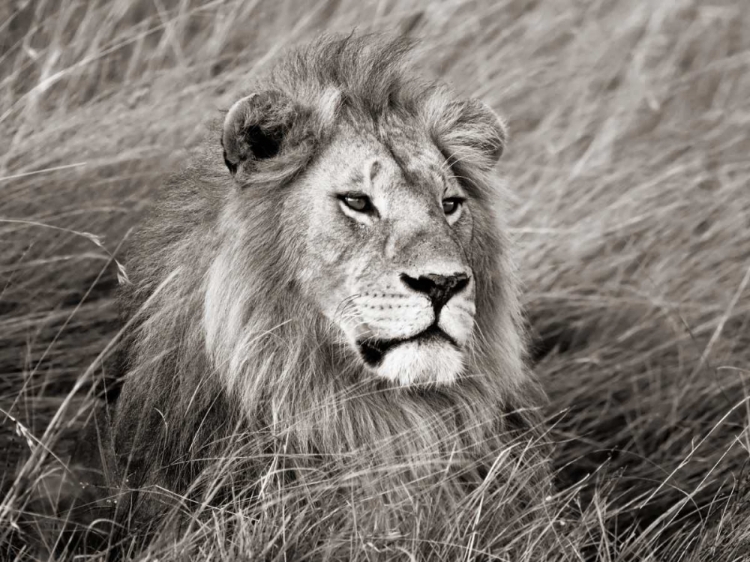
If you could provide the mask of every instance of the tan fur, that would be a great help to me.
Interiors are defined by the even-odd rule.
[[[402,61],[409,45],[374,37],[323,40],[290,54],[274,73],[228,112],[221,132],[225,160],[215,139],[207,143],[189,169],[175,178],[137,240],[131,264],[133,285],[122,294],[126,310],[140,320],[127,345],[128,371],[117,412],[115,442],[122,478],[130,477],[130,487],[158,484],[183,493],[209,468],[203,459],[224,454],[219,473],[235,472],[252,484],[268,469],[268,450],[279,456],[278,442],[299,486],[310,469],[371,476],[359,480],[385,495],[367,516],[382,517],[383,508],[441,481],[456,502],[491,472],[499,486],[523,476],[515,491],[527,502],[543,493],[546,465],[533,446],[541,434],[536,408],[541,396],[525,365],[525,345],[515,272],[492,206],[501,194],[488,172],[504,149],[505,129],[494,113],[479,102],[455,100],[446,87],[413,79]],[[435,314],[429,298],[405,285],[402,275],[453,274],[460,270],[469,276],[468,284]],[[388,351],[376,366],[365,364],[358,342],[412,337],[434,323],[450,337],[404,343]],[[336,196],[351,191],[367,192],[378,215],[356,214]],[[444,215],[441,200],[456,195],[466,199],[457,216]],[[146,305],[146,300],[169,275],[174,275]]]

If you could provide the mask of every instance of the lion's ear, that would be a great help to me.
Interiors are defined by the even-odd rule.
[[[468,166],[475,166],[484,170],[489,170],[496,164],[505,149],[507,136],[506,127],[501,118],[487,105],[476,99],[457,101],[449,103],[443,107],[439,117],[433,125],[433,132],[436,141],[450,162],[459,162]]]
[[[234,176],[242,165],[248,162],[271,159],[280,153],[286,136],[296,117],[297,111],[295,104],[285,95],[276,91],[265,91],[247,96],[234,103],[225,117],[221,142],[224,150],[224,160],[230,172]]]

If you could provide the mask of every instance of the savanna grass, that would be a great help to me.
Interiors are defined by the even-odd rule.
[[[327,559],[470,559],[482,550],[502,560],[738,560],[750,555],[750,523],[744,475],[749,450],[747,377],[750,367],[750,17],[744,1],[558,1],[344,2],[136,0],[89,1],[16,0],[0,5],[0,444],[2,459],[0,535],[8,559],[38,556],[21,537],[36,525],[55,532],[57,521],[42,518],[46,507],[28,503],[28,486],[54,480],[105,387],[104,365],[119,327],[113,289],[128,272],[119,249],[170,173],[186,160],[219,109],[226,109],[253,74],[267,68],[286,45],[307,40],[323,31],[385,30],[423,38],[417,64],[426,74],[442,76],[464,94],[478,96],[508,118],[512,138],[498,170],[517,197],[507,209],[525,284],[525,305],[536,343],[536,371],[549,395],[548,419],[558,491],[534,523],[480,537],[472,531],[472,516],[515,500],[513,490],[494,490],[478,501],[448,511],[439,506],[401,533],[363,536],[345,503],[325,495],[326,481],[310,481],[303,493],[283,492],[270,476],[264,485],[267,501],[247,506],[240,496],[221,509],[188,505],[195,518],[189,527],[163,528],[149,551],[133,558],[186,559]],[[222,474],[213,474],[199,485],[217,485]],[[56,547],[64,557],[66,534]]]

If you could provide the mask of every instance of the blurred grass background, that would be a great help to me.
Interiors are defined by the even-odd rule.
[[[746,515],[745,465],[750,451],[747,379],[750,371],[750,15],[745,0],[693,0],[425,1],[389,0],[370,2],[263,0],[5,0],[0,6],[0,448],[0,490],[7,490],[30,448],[23,428],[40,437],[63,399],[80,382],[53,449],[63,458],[88,412],[90,385],[102,368],[89,368],[117,330],[116,288],[118,250],[169,174],[189,157],[189,152],[204,136],[206,123],[228,107],[254,74],[267,68],[282,49],[326,31],[389,31],[421,38],[417,67],[427,75],[443,77],[462,94],[480,97],[508,119],[512,140],[498,170],[515,194],[507,209],[525,286],[525,302],[532,330],[546,353],[535,368],[549,394],[548,412],[559,488],[580,515],[569,535],[584,558],[608,560],[740,560],[750,555],[750,519]],[[0,518],[9,523],[22,507],[4,498]]]

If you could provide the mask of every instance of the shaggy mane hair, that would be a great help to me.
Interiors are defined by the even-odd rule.
[[[419,120],[469,190],[486,202],[498,193],[488,174],[491,163],[486,161],[487,132],[454,128],[460,116],[447,87],[416,79],[406,63],[409,42],[368,36],[324,39],[290,53],[267,77],[257,80],[252,89],[280,92],[296,101],[297,124],[288,130],[279,157],[260,161],[239,188],[226,169],[215,132],[186,167],[165,186],[153,212],[133,242],[128,269],[133,284],[123,287],[119,300],[132,325],[123,347],[125,379],[116,409],[113,438],[115,474],[133,492],[123,512],[151,511],[144,489],[153,484],[180,493],[216,497],[216,479],[236,498],[241,489],[251,498],[263,497],[268,475],[295,484],[297,490],[338,479],[338,489],[359,490],[370,506],[361,514],[388,526],[410,519],[404,510],[390,508],[443,489],[441,502],[455,506],[491,480],[498,489],[506,489],[502,515],[492,525],[501,526],[545,493],[547,471],[537,410],[542,396],[525,367],[525,340],[513,266],[489,204],[477,216],[474,237],[477,255],[476,339],[468,372],[456,384],[446,387],[396,388],[371,376],[341,343],[316,307],[302,296],[294,276],[301,247],[280,217],[285,194],[330,137],[337,119],[377,124],[397,115]],[[501,151],[506,139],[497,137],[492,148]]]

